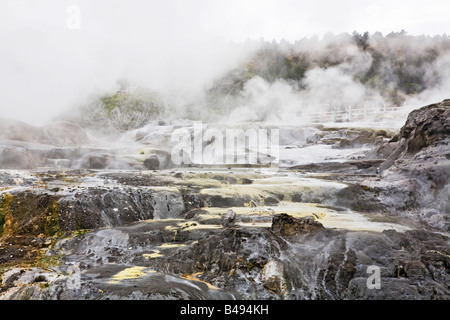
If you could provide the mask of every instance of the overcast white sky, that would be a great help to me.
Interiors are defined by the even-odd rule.
[[[17,28],[28,26],[39,28],[54,27],[65,27],[68,14],[66,10],[69,5],[76,5],[80,8],[82,20],[82,28],[85,32],[98,33],[125,30],[134,30],[141,33],[141,29],[152,27],[159,28],[170,35],[184,37],[223,37],[230,40],[241,41],[248,38],[257,39],[263,37],[268,40],[285,38],[291,40],[316,34],[320,36],[329,31],[336,33],[357,31],[384,32],[406,30],[411,34],[441,34],[450,31],[450,2],[446,0],[319,0],[162,0],[155,1],[130,0],[3,0],[0,4],[0,23],[2,28]]]
[[[164,0],[157,1],[113,0],[0,0],[0,116],[19,118],[26,121],[43,121],[56,111],[69,107],[79,98],[91,92],[111,86],[117,77],[132,74],[138,82],[146,82],[150,86],[169,84],[182,87],[186,85],[190,91],[216,73],[227,68],[237,53],[225,45],[226,41],[240,42],[249,39],[282,40],[295,40],[316,35],[321,37],[326,33],[379,31],[384,34],[404,29],[410,34],[442,34],[450,32],[450,1],[446,0],[367,0],[306,0]],[[79,29],[68,28],[68,21],[74,17],[73,12],[67,9],[74,5],[79,9]],[[183,60],[178,59],[183,52]]]

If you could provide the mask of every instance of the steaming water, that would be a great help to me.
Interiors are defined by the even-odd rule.
[[[303,177],[295,172],[282,170],[283,168],[298,165],[330,161],[343,162],[368,150],[368,146],[344,149],[325,144],[312,144],[307,141],[321,130],[315,127],[292,126],[279,128],[279,144],[276,148],[279,155],[279,166],[268,170],[261,168],[233,168],[231,172],[227,167],[206,169],[196,168],[175,169],[185,176],[191,174],[190,178],[185,178],[182,185],[201,186],[200,195],[208,197],[218,196],[233,199],[251,199],[258,205],[258,209],[269,217],[266,212],[285,212],[295,215],[316,214],[325,226],[358,230],[370,230],[379,231],[389,228],[404,230],[401,226],[372,222],[359,213],[348,210],[337,210],[318,208],[317,203],[333,205],[335,201],[337,192],[345,188],[346,184]],[[193,121],[177,121],[167,122],[152,122],[141,128],[123,134],[115,147],[111,140],[104,144],[109,148],[100,149],[72,147],[63,149],[56,149],[51,145],[36,144],[36,148],[29,142],[27,150],[33,155],[50,153],[54,157],[73,157],[68,167],[74,169],[81,168],[94,157],[107,158],[108,164],[101,174],[91,173],[80,176],[65,176],[64,173],[58,178],[48,180],[41,186],[49,189],[58,188],[57,194],[69,198],[74,196],[69,190],[74,187],[87,189],[92,188],[117,188],[121,189],[125,186],[113,178],[104,177],[110,172],[126,174],[127,170],[132,169],[133,165],[143,160],[155,151],[170,153],[172,133],[179,128],[187,128],[189,132],[195,133]],[[179,191],[180,181],[173,178],[170,169],[158,171],[156,176],[167,180],[167,184],[151,186],[155,219],[176,218],[179,213],[183,211],[183,201]],[[39,170],[34,172],[24,171],[8,171],[9,182],[3,184],[7,192],[15,192],[33,185],[39,187]],[[222,174],[237,179],[247,178],[253,180],[251,184],[235,184],[223,183],[211,177],[215,174]],[[268,129],[272,126],[267,123],[235,123],[234,128]],[[253,214],[249,201],[242,207],[232,207],[239,214]],[[285,200],[271,207],[264,206],[264,199],[281,197]],[[224,129],[224,125],[206,124],[203,129],[216,128]],[[219,214],[220,208],[209,207],[210,215]],[[362,127],[366,123],[356,122],[344,126]],[[103,214],[106,225],[112,225],[110,216]],[[260,226],[267,226],[269,220],[254,222]],[[123,210],[123,204],[117,203],[114,210]],[[126,186],[130,190],[137,190],[143,186]],[[301,197],[301,202],[291,202],[296,195]],[[138,207],[141,200],[134,197],[133,201]],[[40,169],[41,173],[45,173],[45,167]],[[149,172],[143,171],[144,177]],[[336,126],[343,124],[332,124]]]
[[[143,266],[151,265],[177,250],[189,249],[196,241],[184,242],[178,238],[180,230],[194,234],[200,239],[210,232],[223,230],[222,220],[229,208],[236,213],[236,226],[260,232],[259,228],[270,228],[274,214],[287,213],[294,217],[312,217],[330,229],[379,233],[389,229],[404,232],[410,228],[399,223],[374,221],[371,216],[345,208],[336,206],[337,194],[349,185],[341,182],[316,178],[287,169],[291,166],[323,162],[340,162],[356,158],[370,148],[366,146],[344,149],[325,144],[307,142],[320,130],[315,127],[292,126],[280,128],[280,143],[275,151],[279,154],[278,166],[270,168],[258,167],[203,166],[154,170],[145,170],[137,165],[150,156],[170,153],[171,135],[176,128],[185,127],[193,133],[193,122],[180,121],[166,124],[154,123],[122,135],[117,146],[110,139],[100,148],[72,146],[62,150],[48,144],[29,144],[27,151],[34,156],[65,156],[66,166],[61,170],[56,160],[50,165],[28,170],[0,170],[0,193],[13,193],[31,189],[35,192],[53,192],[61,197],[60,202],[67,210],[75,207],[76,198],[82,199],[86,214],[101,211],[99,225],[104,228],[86,233],[77,244],[70,239],[60,240],[52,250],[65,254],[65,265],[80,265],[88,282],[122,288],[152,284],[157,288],[176,290],[182,293],[205,294],[209,297],[231,299],[236,297],[208,283],[199,281],[194,275],[177,276],[164,266],[157,270]],[[282,254],[279,261],[270,260],[261,272],[252,276],[252,282],[240,281],[235,287],[244,292],[249,290],[250,283],[263,283],[272,277],[282,277],[281,286],[287,286],[283,276],[285,265],[296,265],[296,277],[302,279],[305,298],[314,293],[320,269],[326,267],[326,257],[336,244],[331,238],[329,243],[305,247],[300,243],[288,242],[290,255]],[[202,210],[189,220],[184,219],[186,202],[182,190],[196,190],[192,193],[203,200]],[[263,237],[247,244],[252,256],[259,257],[261,249],[271,245]],[[108,164],[104,169],[84,170],[92,159],[107,159]],[[235,128],[266,128],[271,126],[264,123],[234,124]],[[165,233],[164,242],[153,243],[154,234]],[[131,223],[127,218],[131,213],[138,222]],[[173,245],[172,240],[182,241]],[[209,123],[206,128],[215,126]],[[153,219],[148,220],[151,212]]]

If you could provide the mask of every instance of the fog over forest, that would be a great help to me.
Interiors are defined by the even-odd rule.
[[[132,82],[132,77],[119,80],[115,90],[90,96],[85,103],[75,107],[69,115],[84,125],[102,126],[108,123],[124,131],[141,125],[147,120],[164,119],[182,119],[229,122],[240,121],[261,121],[295,123],[307,121],[310,113],[363,108],[376,112],[391,107],[402,107],[407,112],[425,104],[444,99],[450,86],[450,39],[446,36],[409,36],[405,30],[384,35],[378,32],[373,34],[356,32],[336,35],[328,33],[321,40],[317,37],[304,38],[294,42],[282,41],[249,41],[238,44],[228,44],[228,48],[239,58],[214,74],[205,75],[195,88],[188,89],[176,81],[164,88],[139,86]],[[377,120],[374,116],[366,120]],[[235,52],[245,52],[241,56]]]

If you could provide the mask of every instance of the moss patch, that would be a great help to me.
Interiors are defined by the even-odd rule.
[[[59,222],[59,202],[54,202],[45,210],[42,216],[43,223],[44,235],[49,236],[54,236],[60,231]]]
[[[31,264],[34,268],[35,267],[46,269],[52,267],[60,265],[62,263],[62,259],[64,255],[62,254],[47,255],[45,254],[46,250],[44,249],[45,250],[41,250],[40,254],[37,256],[35,261]]]
[[[3,222],[2,227],[2,236],[24,236],[28,237],[39,236],[55,236],[59,231],[59,197],[54,196],[47,194],[36,194],[28,191],[16,194],[14,196],[4,194],[0,205],[0,213]]]
[[[14,196],[4,193],[0,201],[0,237],[1,237],[8,234],[10,228],[13,223],[11,217],[11,213],[10,206],[14,199]]]

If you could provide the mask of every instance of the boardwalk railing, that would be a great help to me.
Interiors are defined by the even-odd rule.
[[[387,107],[386,105],[376,106],[363,106],[360,108],[355,108],[350,106],[343,109],[341,108],[332,107],[327,105],[321,105],[318,109],[324,111],[306,112],[302,112],[297,115],[302,116],[309,121],[316,122],[345,122],[358,121],[367,119],[371,118],[375,118],[384,114],[401,110],[403,107]]]

